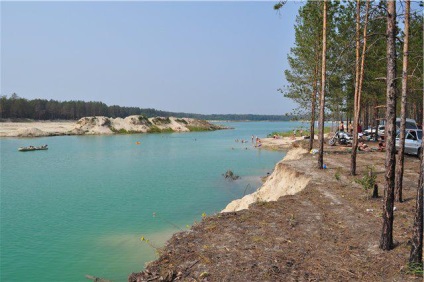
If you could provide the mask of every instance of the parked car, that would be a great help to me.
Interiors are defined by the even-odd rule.
[[[376,129],[375,128],[371,128],[371,127],[369,128],[365,130],[364,130],[363,134],[364,132],[364,135],[369,135],[374,134]],[[384,134],[385,125],[379,125],[378,128],[378,134],[380,134],[380,132],[384,132],[382,133]]]
[[[405,127],[407,129],[418,129],[418,127],[415,120],[413,119],[406,118]],[[379,125],[377,133],[379,137],[384,137],[385,135],[385,125]],[[396,132],[398,135],[400,128],[400,123],[401,119],[400,118],[396,118]],[[374,134],[375,131],[375,128],[371,130]]]
[[[405,143],[405,153],[408,154],[420,156],[422,148],[422,137],[423,133],[421,129],[408,129],[406,130]],[[396,138],[396,150],[399,150],[399,137],[400,133],[399,133]]]
[[[378,127],[378,131],[377,133],[379,137],[383,137],[382,136],[384,137],[385,133],[385,125],[381,125]]]
[[[413,119],[406,118],[405,128],[408,129],[418,129],[418,127],[416,121]],[[400,128],[400,118],[397,118],[396,121],[396,127],[398,131]]]

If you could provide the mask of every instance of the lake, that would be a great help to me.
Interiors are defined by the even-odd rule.
[[[209,132],[99,136],[67,136],[40,138],[0,138],[1,154],[1,281],[87,281],[85,275],[91,275],[115,281],[126,281],[129,273],[141,271],[145,263],[156,258],[155,248],[163,246],[164,242],[175,232],[186,229],[196,221],[200,221],[203,213],[209,215],[219,212],[231,201],[256,190],[261,184],[260,177],[272,171],[275,164],[282,159],[285,153],[252,148],[251,135],[263,137],[274,131],[286,131],[301,126],[301,122],[238,122],[234,123],[220,123],[235,129]],[[48,151],[17,152],[19,146],[38,145],[49,144]],[[236,181],[226,181],[222,175],[229,169],[242,178]],[[149,244],[140,240],[141,235],[149,240]],[[235,142],[236,139],[246,139],[248,143]]]

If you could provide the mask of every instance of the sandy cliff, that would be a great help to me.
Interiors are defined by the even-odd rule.
[[[288,152],[284,159],[277,164],[272,174],[268,178],[261,188],[251,194],[247,195],[240,199],[235,200],[228,204],[226,208],[221,212],[232,212],[247,209],[251,203],[265,201],[263,202],[275,201],[282,196],[289,195],[293,195],[303,190],[309,182],[311,178],[285,164],[286,161],[298,159],[302,156],[300,155],[307,153],[306,149],[297,148]]]

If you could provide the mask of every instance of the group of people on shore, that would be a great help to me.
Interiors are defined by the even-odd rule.
[[[339,131],[344,132],[345,130],[346,129],[347,132],[351,134],[353,134],[353,126],[352,122],[349,122],[347,126],[347,128],[345,128],[345,126],[343,121],[340,121],[338,128]],[[362,133],[362,126],[359,124],[358,123],[357,129],[358,133]]]
[[[261,147],[262,145],[261,139],[257,136],[252,135],[251,138],[251,142],[254,147]],[[236,139],[235,142],[237,143],[241,142],[239,143],[248,143],[248,140],[242,139]],[[247,148],[248,147],[244,148],[247,149]]]
[[[371,151],[372,149],[365,143],[361,140],[358,144],[358,150],[363,151]],[[378,144],[377,150],[380,151],[384,151],[385,149],[385,144],[382,139]],[[353,127],[352,122],[349,122],[348,126],[347,127],[347,132],[351,134],[353,134]],[[342,121],[340,121],[338,128],[339,131],[344,132],[345,130],[344,122]],[[362,133],[362,127],[359,123],[358,126],[358,133]]]
[[[243,143],[248,143],[248,141],[243,139],[238,140],[240,139],[236,139],[235,142],[238,143],[238,142]]]
[[[366,151],[366,152],[374,150],[372,149],[374,148],[370,148],[365,142],[361,141],[360,141],[358,145],[358,150],[361,151]],[[383,152],[385,149],[385,143],[381,141],[378,144],[377,151],[379,151]],[[374,149],[375,151],[375,148]]]

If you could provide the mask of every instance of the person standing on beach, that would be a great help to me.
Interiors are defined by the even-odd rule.
[[[344,124],[342,120],[339,125],[339,131],[344,132]]]

